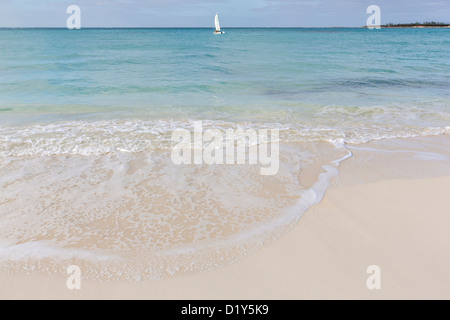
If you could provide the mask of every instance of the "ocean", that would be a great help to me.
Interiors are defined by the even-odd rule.
[[[297,223],[304,212],[322,199],[341,162],[352,156],[348,146],[377,140],[450,134],[450,29],[229,29],[221,36],[208,29],[0,29],[0,269],[36,272],[59,272],[66,263],[82,265],[90,277],[97,279],[158,279],[212,268],[231,263],[284,235]],[[280,133],[280,169],[276,176],[262,177],[257,167],[248,165],[175,165],[171,160],[171,135],[176,129],[192,130],[195,121],[202,121],[205,129],[277,129]]]

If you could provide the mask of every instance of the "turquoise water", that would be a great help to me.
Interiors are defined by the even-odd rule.
[[[338,169],[340,163],[351,156],[349,145],[379,139],[450,134],[450,29],[230,29],[220,36],[207,29],[88,29],[79,31],[57,30],[0,30],[0,221],[0,271],[62,272],[67,265],[76,264],[82,267],[84,275],[98,279],[157,279],[210,269],[232,263],[287,233],[307,209],[321,201]],[[279,173],[274,176],[261,176],[259,166],[175,165],[171,160],[171,133],[178,128],[193,130],[194,120],[203,120],[203,128],[280,129]]]
[[[383,116],[383,122],[397,122],[403,125],[441,127],[449,124],[450,104],[450,29],[391,29],[385,30],[345,29],[231,29],[223,36],[214,36],[209,29],[154,29],[108,30],[93,29],[80,31],[58,30],[0,30],[0,124],[39,123],[74,120],[93,121],[101,119],[181,119],[190,118],[208,120],[305,123],[313,125],[339,126],[337,122],[330,123],[323,112],[336,116],[342,121],[360,121],[367,124],[377,123],[376,116]]]

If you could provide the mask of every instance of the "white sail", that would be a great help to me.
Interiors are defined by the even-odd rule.
[[[221,32],[221,29],[219,19],[219,14],[216,14],[215,19],[215,24],[216,32]]]

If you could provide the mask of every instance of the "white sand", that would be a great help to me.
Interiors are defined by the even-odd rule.
[[[353,173],[358,176],[363,172],[373,171],[369,175],[374,182],[364,182],[347,179],[344,186],[336,185],[330,189],[322,203],[310,209],[292,231],[277,242],[265,247],[235,264],[212,271],[161,281],[99,283],[83,280],[81,291],[69,291],[66,287],[66,279],[62,277],[0,275],[0,298],[50,299],[109,299],[114,298],[137,299],[348,299],[388,299],[395,298],[418,299],[450,299],[450,176],[421,179],[398,178],[394,180],[379,177],[378,172],[400,172],[402,167],[423,172],[430,168],[438,168],[437,172],[447,172],[448,160],[438,161],[418,160],[419,167],[406,164],[389,153],[385,154],[383,159],[373,156],[371,163],[366,161],[367,169],[358,159],[364,151],[355,151],[356,156],[341,167],[341,175],[346,178]],[[369,265],[381,266],[381,290],[371,291],[366,288],[366,270]],[[375,171],[373,162],[381,164]]]
[[[450,177],[416,180],[404,180],[384,181],[371,184],[331,189],[322,203],[309,211],[294,230],[282,239],[240,262],[215,271],[197,274],[191,276],[156,282],[148,281],[137,283],[98,283],[83,281],[81,290],[76,292],[66,289],[65,278],[44,277],[4,276],[0,278],[0,298],[72,298],[203,299],[256,299],[349,298],[364,299],[399,298],[450,299],[450,199],[449,195]],[[382,290],[371,291],[366,288],[366,267],[374,264],[380,266],[382,271]]]

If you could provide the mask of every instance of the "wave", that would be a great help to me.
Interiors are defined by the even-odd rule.
[[[257,168],[249,166],[177,166],[171,163],[169,153],[137,154],[124,153],[92,157],[33,157],[11,159],[4,164],[0,178],[0,188],[4,200],[0,201],[0,270],[16,272],[64,272],[64,266],[75,264],[81,266],[85,277],[100,280],[120,280],[159,279],[204,270],[210,270],[233,262],[279,238],[292,228],[308,208],[321,201],[340,162],[352,155],[342,144],[330,144],[317,151],[315,147],[299,149],[282,145],[280,171],[276,177],[262,177]],[[301,177],[304,172],[309,178]]]
[[[172,146],[171,135],[175,130],[182,129],[193,131],[194,119],[144,120],[132,119],[130,120],[74,121],[23,126],[6,126],[0,127],[0,157],[16,156],[57,155],[71,154],[75,155],[100,155],[115,152],[128,152],[132,153],[149,152],[156,150],[169,150]],[[419,116],[415,114],[405,114],[402,109],[393,109],[387,114],[383,108],[355,108],[325,107],[313,117],[302,122],[235,122],[216,120],[208,120],[202,121],[204,130],[217,129],[224,131],[228,129],[258,130],[263,129],[279,129],[281,143],[322,141],[353,144],[368,142],[374,140],[450,134],[450,126],[432,126],[430,118],[437,114],[424,112]],[[422,121],[427,122],[431,125],[418,126],[410,124]],[[445,114],[440,116],[441,122],[446,122]]]
[[[311,206],[320,202],[328,189],[332,178],[337,175],[340,163],[352,155],[348,144],[387,138],[450,134],[450,126],[423,127],[407,125],[407,120],[398,119],[388,122],[385,108],[368,109],[330,106],[322,108],[305,122],[237,122],[214,120],[203,121],[203,129],[279,129],[281,142],[279,175],[268,178],[261,177],[258,168],[247,166],[177,166],[170,161],[171,133],[178,129],[193,130],[195,119],[79,121],[0,127],[0,161],[3,165],[0,186],[4,200],[0,200],[0,239],[9,239],[7,243],[0,242],[0,270],[60,273],[64,266],[74,263],[83,267],[86,277],[99,280],[120,280],[159,279],[204,270],[210,270],[236,261],[266,244],[278,239],[291,229]],[[372,119],[367,124],[361,119]],[[66,155],[60,158],[48,155]],[[400,113],[401,109],[390,109]]]

